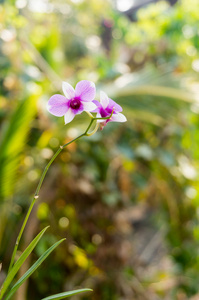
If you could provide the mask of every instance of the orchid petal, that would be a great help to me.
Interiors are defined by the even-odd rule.
[[[67,112],[64,116],[65,124],[69,123],[74,119],[75,115],[71,108],[69,108]]]
[[[100,109],[102,106],[99,101],[95,100],[91,101],[96,105],[96,108],[91,112],[95,112],[96,113],[100,111]]]
[[[106,93],[102,91],[100,93],[100,102],[103,108],[106,109],[109,103],[109,99]]]
[[[119,113],[120,112],[123,110],[121,106],[111,99],[109,97],[109,103],[108,107],[113,108],[114,108],[114,111]]]
[[[126,122],[127,120],[125,116],[123,114],[119,113],[117,114],[113,114],[111,118],[111,121],[116,122]]]
[[[85,80],[81,80],[83,81],[78,82],[75,89],[75,96],[80,98],[83,101],[88,102],[94,100],[96,92],[95,84],[93,82]]]
[[[96,109],[96,105],[92,102],[82,102],[84,110],[90,112],[91,112]]]
[[[62,89],[66,98],[70,100],[74,98],[75,96],[75,91],[73,87],[68,83],[66,82],[62,82]]]
[[[64,116],[68,110],[69,108],[68,104],[68,100],[63,96],[58,94],[54,94],[49,100],[47,106],[48,111],[52,114],[59,117]]]

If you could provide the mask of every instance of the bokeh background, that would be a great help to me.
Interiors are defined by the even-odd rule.
[[[103,130],[90,137],[86,137],[71,145],[59,155],[49,171],[41,191],[40,198],[32,214],[20,246],[21,251],[46,224],[51,226],[22,270],[20,275],[50,246],[61,237],[66,239],[20,290],[14,300],[36,300],[51,294],[82,287],[93,288],[93,293],[76,296],[70,299],[97,300],[154,300],[158,299],[199,300],[199,142],[199,0],[168,1],[106,0],[0,0],[0,199],[0,259],[3,263],[3,269],[0,274],[0,282],[4,278],[16,237],[44,167],[58,147],[82,133],[90,120],[85,113],[75,118],[73,122],[65,127],[63,118],[57,118],[46,112],[46,104],[50,96],[61,92],[61,81],[66,81],[74,85],[80,80],[86,79],[96,82],[98,96],[100,88],[121,105],[128,120],[125,124],[110,123]]]

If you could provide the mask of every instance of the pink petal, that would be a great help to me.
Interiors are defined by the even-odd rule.
[[[96,105],[96,108],[92,111],[96,113],[96,112],[100,112],[99,111],[102,106],[103,105],[99,104],[101,103],[96,100],[91,101]]]
[[[109,97],[109,105],[112,109],[114,106],[115,110],[113,111],[117,112],[121,112],[123,110],[121,106],[111,99]]]
[[[66,98],[70,100],[74,98],[75,96],[75,91],[73,87],[68,83],[66,82],[62,82],[62,89]]]
[[[126,117],[122,114],[120,113],[116,113],[118,114],[113,114],[112,118],[111,116],[111,121],[116,122],[126,122],[127,121]]]
[[[102,106],[104,109],[108,106],[109,102],[109,99],[106,93],[102,91],[100,93],[100,102]]]
[[[70,123],[73,119],[75,116],[75,115],[71,109],[70,107],[64,116],[65,124]]]
[[[75,96],[80,98],[83,101],[88,102],[94,100],[96,92],[95,84],[93,82],[85,80],[81,80],[83,81],[78,82],[75,89]]]
[[[82,102],[84,110],[90,112],[91,112],[96,109],[96,105],[92,102]]]
[[[67,111],[69,107],[68,106],[68,101],[64,96],[57,94],[55,95],[53,95],[49,100],[47,106],[48,111],[52,114],[59,117],[63,116]]]

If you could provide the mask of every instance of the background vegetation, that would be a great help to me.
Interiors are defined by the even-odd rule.
[[[50,223],[51,227],[24,268],[23,273],[40,254],[61,237],[68,238],[21,289],[14,300],[39,299],[49,294],[80,287],[93,287],[94,293],[75,296],[71,299],[114,300],[199,299],[199,231],[198,214],[199,194],[198,175],[199,107],[198,103],[199,73],[199,2],[195,0],[180,0],[173,7],[166,2],[159,1],[132,12],[133,20],[124,12],[118,10],[115,2],[102,0],[78,1],[73,0],[45,1],[8,0],[0,2],[0,89],[0,222],[0,259],[3,263],[3,269],[0,274],[0,282],[4,278],[14,243],[22,221],[44,166],[59,146],[75,137],[87,127],[88,118],[83,113],[69,125],[63,126],[63,118],[55,118],[46,111],[46,103],[52,94],[61,93],[61,84],[63,80],[75,85],[77,81],[84,79],[95,81],[98,91],[102,89],[123,106],[128,122],[124,124],[109,124],[104,130],[89,138],[85,138],[69,146],[56,160],[49,172],[42,189],[40,198],[28,224],[20,250],[24,248],[41,229]]]

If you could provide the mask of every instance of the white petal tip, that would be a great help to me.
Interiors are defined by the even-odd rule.
[[[109,99],[107,94],[105,92],[101,91],[100,92],[100,102],[104,109],[105,108],[107,107],[109,103]]]
[[[73,87],[68,83],[63,81],[62,84],[62,89],[64,94],[66,98],[70,100],[71,99],[75,96],[75,92]]]
[[[126,122],[127,120],[127,119],[123,114],[119,113],[117,114],[116,114],[111,117],[111,121],[116,122]]]
[[[72,111],[73,110],[69,109],[68,110],[64,116],[65,125],[69,123],[74,119],[75,115]]]

